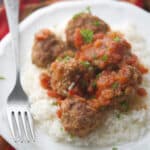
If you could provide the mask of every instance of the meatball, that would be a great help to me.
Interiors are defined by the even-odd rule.
[[[135,67],[127,65],[126,66],[122,66],[122,68],[118,71],[117,72],[113,71],[103,71],[100,76],[97,82],[97,93],[96,91],[97,98],[99,101],[99,105],[112,106],[116,108],[125,109],[124,104],[128,104],[131,98],[136,95],[136,90],[139,84],[141,84],[142,80],[142,75]]]
[[[68,45],[72,47],[76,47],[74,43],[75,41],[76,31],[77,33],[79,28],[79,30],[86,29],[87,29],[91,31],[95,34],[96,33],[104,33],[108,31],[109,30],[109,26],[102,20],[97,17],[87,13],[80,13],[82,14],[78,15],[77,16],[72,18],[69,22],[66,29],[66,33],[67,41]]]
[[[65,45],[61,40],[56,37],[56,35],[49,30],[47,29],[42,29],[44,30],[39,31],[35,36],[34,44],[32,50],[32,63],[39,67],[45,68],[53,61],[54,61],[57,56],[65,50]]]
[[[51,88],[59,94],[63,96],[66,96],[68,91],[69,85],[70,87],[72,83],[76,80],[77,80],[77,74],[81,73],[80,72],[78,68],[78,65],[74,59],[69,57],[67,57],[62,60],[57,60],[51,64],[49,72],[50,72],[51,78],[50,82],[51,84]]]
[[[86,84],[88,84],[89,80],[94,77],[95,73],[93,72],[95,71],[93,67],[89,65],[91,64],[87,62],[80,62],[78,61],[74,58],[67,56],[62,59],[63,58],[61,58],[52,63],[49,70],[49,73],[51,77],[50,84],[51,84],[51,88],[60,95],[62,96],[66,96],[72,93],[69,92],[74,92],[79,95],[83,95],[86,91]]]
[[[129,43],[124,39],[120,33],[112,32],[108,32],[106,35],[99,38],[92,44],[83,46],[80,51],[77,52],[77,56],[79,60],[87,60],[89,61],[94,65],[100,68],[100,69],[104,69],[107,67],[119,67],[120,64],[124,57],[129,57],[131,54],[131,47]]]
[[[101,112],[100,112],[93,108],[89,105],[87,104],[85,99],[77,96],[73,96],[75,97],[70,97],[66,99],[62,102],[61,109],[62,112],[61,121],[65,130],[71,134],[76,136],[83,137],[84,137],[94,130],[100,124],[101,120]]]

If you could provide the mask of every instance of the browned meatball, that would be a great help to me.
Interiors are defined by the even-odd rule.
[[[67,56],[63,58],[61,58],[61,57],[51,64],[49,72],[51,77],[50,84],[51,82],[51,88],[60,95],[62,96],[66,96],[70,94],[69,92],[73,91],[73,89],[75,93],[75,91],[80,95],[84,93],[86,89],[87,88],[85,84],[89,85],[88,84],[89,80],[91,80],[94,76],[95,75],[94,72],[95,71],[93,67],[89,65],[91,64],[87,62],[80,62],[73,58],[68,56]]]
[[[71,134],[77,136],[81,137],[85,137],[87,135],[96,128],[100,124],[102,115],[101,116],[101,112],[98,111],[93,108],[89,105],[87,104],[85,99],[77,96],[73,96],[75,97],[70,97],[66,99],[62,102],[61,109],[62,112],[61,121],[63,125],[65,130]]]
[[[66,33],[67,41],[68,45],[72,47],[75,47],[74,42],[75,39],[75,35],[76,29],[86,29],[91,30],[94,34],[97,33],[104,33],[108,31],[109,30],[109,26],[102,20],[100,19],[96,16],[94,16],[88,13],[81,13],[81,14],[75,17],[74,17],[70,20],[66,29]]]
[[[53,34],[50,30],[46,29],[42,29],[44,30],[39,31],[35,36],[34,44],[32,50],[32,63],[39,67],[43,67],[44,68],[48,66],[46,65],[48,65],[53,61],[54,61],[57,56],[65,50],[65,45],[61,40],[56,37],[54,33]]]
[[[73,58],[67,57],[62,60],[57,60],[51,64],[50,69],[51,81],[50,81],[52,89],[58,93],[59,94],[63,96],[66,96],[68,91],[69,86],[71,86],[72,82],[77,78],[77,74],[79,74],[78,64],[76,62]],[[69,64],[68,62],[69,60]]]
[[[97,97],[101,105],[109,106],[124,110],[126,109],[124,104],[128,104],[130,102],[131,98],[136,95],[136,90],[139,84],[141,84],[142,80],[142,76],[140,72],[134,67],[133,66],[125,65],[126,66],[122,66],[122,68],[118,71],[117,72],[113,71],[103,71],[100,76],[97,82]]]

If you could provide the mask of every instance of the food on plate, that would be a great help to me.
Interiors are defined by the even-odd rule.
[[[65,43],[57,37],[56,36],[53,32],[47,29],[42,29],[44,30],[40,30],[35,36],[34,43],[32,50],[32,61],[36,66],[44,68],[48,65],[53,61],[54,61],[57,56],[62,52],[65,50]]]
[[[116,31],[101,19],[90,12],[82,12],[75,15],[71,18],[63,31],[67,39],[61,39],[62,36],[53,30],[45,29],[39,31],[35,36],[32,51],[32,64],[27,65],[29,69],[24,76],[24,84],[32,102],[31,109],[33,116],[37,122],[47,128],[49,134],[62,141],[73,142],[79,145],[87,145],[91,143],[98,145],[108,145],[120,141],[130,141],[139,137],[143,131],[142,126],[144,125],[148,125],[149,107],[148,101],[150,84],[148,76],[149,76],[149,70],[147,66],[148,59],[148,55],[146,56],[145,44],[142,39],[133,28],[130,28],[126,31],[120,30]],[[32,86],[32,90],[28,88]]]
[[[73,30],[79,29],[79,24],[82,30],[89,29],[93,31],[93,37],[94,37],[90,43],[82,43],[75,52],[71,51],[64,51],[64,54],[55,56],[55,61],[49,60],[48,64],[50,64],[47,70],[50,77],[48,81],[49,84],[48,95],[54,97],[61,102],[58,116],[61,120],[63,126],[66,131],[77,136],[82,137],[86,136],[94,130],[97,126],[97,122],[101,121],[97,117],[101,112],[101,108],[110,109],[117,109],[121,111],[128,111],[128,108],[132,108],[132,99],[134,99],[138,93],[139,86],[142,82],[142,73],[144,73],[138,66],[142,66],[139,62],[138,58],[131,52],[131,46],[121,33],[112,31],[109,29],[108,25],[104,23],[99,23],[103,26],[99,28],[90,23],[96,20],[102,20],[97,17],[84,13],[86,14],[81,14],[76,18],[74,18],[69,21],[66,36],[68,36],[67,44],[66,45],[70,43],[69,37],[74,37],[73,33],[69,35],[67,34],[73,26]],[[97,36],[97,31],[102,33]],[[57,48],[53,50],[57,52]],[[143,70],[146,70],[143,65]],[[81,32],[79,34],[83,35]]]
[[[102,72],[99,78],[98,76],[97,83],[97,87],[96,96],[98,100],[99,98],[99,105],[107,105],[116,109],[119,109],[123,111],[127,111],[128,107],[133,107],[129,104],[132,100],[133,97],[133,100],[137,93],[138,85],[141,84],[142,80],[142,75],[139,70],[132,66],[126,65],[124,66],[123,66],[117,71],[102,71]],[[125,106],[121,104],[126,104],[126,106]]]
[[[68,96],[74,93],[78,94],[79,95],[85,96],[88,94],[87,91],[88,90],[86,84],[92,80],[90,79],[94,79],[95,74],[96,70],[90,63],[76,60],[76,59],[69,56],[65,56],[64,58],[60,57],[55,61],[51,64],[49,71],[51,77],[50,82],[50,83],[52,90],[53,90],[62,96]],[[90,66],[87,66],[88,65]]]
[[[75,48],[79,48],[82,44],[87,43],[85,44],[90,43],[92,42],[92,38],[93,34],[107,33],[105,32],[109,31],[109,26],[101,19],[96,16],[91,15],[93,14],[87,13],[78,13],[80,14],[76,14],[69,22],[66,28],[66,32],[67,44],[72,47]]]
[[[97,38],[93,43],[86,45],[82,46],[80,51],[78,51],[77,56],[78,56],[80,60],[86,60],[90,62],[101,69],[103,69],[107,67],[119,67],[119,65],[121,65],[120,61],[123,61],[121,60],[126,59],[132,55],[131,52],[131,47],[129,43],[118,33],[112,31],[105,34],[100,34],[102,35],[95,38]]]
[[[63,125],[65,130],[69,132],[71,134],[75,136],[83,137],[85,136],[95,129],[95,128],[99,126],[101,121],[102,115],[101,111],[99,111],[96,109],[95,109],[88,104],[86,99],[83,98],[78,96],[71,96],[64,100],[61,105],[62,116],[61,117],[61,121]]]

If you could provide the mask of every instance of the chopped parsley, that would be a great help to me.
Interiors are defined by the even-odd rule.
[[[61,61],[67,62],[73,57],[67,56],[63,57],[58,57],[56,60],[60,62]]]
[[[72,58],[69,56],[65,56],[63,59],[63,61],[67,62]]]
[[[91,14],[91,7],[89,6],[86,7],[86,12],[90,14]]]
[[[82,37],[83,37],[84,42],[87,43],[91,43],[93,39],[93,31],[88,29],[82,29],[80,32]]]
[[[6,77],[0,76],[0,80],[4,80],[5,78]]]
[[[120,37],[116,36],[114,39],[115,42],[119,42],[120,41]]]
[[[105,63],[108,59],[108,57],[105,53],[102,57],[102,59]]]
[[[93,24],[96,26],[100,26],[100,21],[96,20],[98,21],[94,21]]]
[[[84,67],[88,68],[92,65],[87,61],[82,61],[81,63]]]
[[[97,88],[97,84],[96,81],[94,81],[92,82],[92,86],[95,90]]]
[[[112,89],[117,89],[119,85],[119,83],[118,82],[114,82],[112,85]]]
[[[69,134],[69,135],[72,140],[75,136],[73,134]]]
[[[63,58],[62,57],[58,57],[57,56],[56,61],[60,61],[59,62],[63,60]]]
[[[96,75],[96,79],[98,79],[100,77],[101,73],[99,73]]]
[[[121,113],[119,111],[115,111],[115,115],[117,119],[120,119],[121,117]]]
[[[59,104],[57,102],[53,102],[52,104],[53,106],[57,106]]]
[[[82,12],[78,12],[80,13],[75,14],[73,17],[74,21],[76,19],[84,13]]]
[[[125,110],[123,111],[128,111],[129,107],[129,103],[126,101],[124,101],[120,103],[120,106]]]
[[[85,13],[87,13],[91,14],[91,10],[90,6],[88,6],[84,9],[86,10],[81,11],[83,12],[76,13],[73,17],[74,20],[78,18],[80,16]]]
[[[114,147],[113,146],[112,150],[118,150],[118,148]]]
[[[64,128],[61,127],[60,130],[63,131],[64,131]]]

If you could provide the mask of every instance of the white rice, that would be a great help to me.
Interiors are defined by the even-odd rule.
[[[42,70],[31,64],[31,50],[25,63],[24,68],[22,74],[22,80],[23,86],[29,97],[31,104],[31,111],[37,126],[45,130],[49,135],[49,136],[58,141],[63,142],[69,142],[78,145],[90,145],[88,144],[103,146],[113,145],[121,143],[124,143],[136,140],[145,135],[149,131],[150,127],[150,87],[150,74],[144,75],[144,80],[142,86],[146,89],[148,93],[147,97],[143,98],[143,103],[147,104],[148,109],[133,110],[125,114],[121,114],[120,119],[116,118],[115,111],[107,112],[107,119],[104,125],[92,133],[86,138],[82,139],[76,137],[72,137],[64,131],[59,119],[57,118],[56,114],[57,106],[53,106],[53,100],[47,96],[45,90],[40,87],[39,80],[39,75]],[[129,40],[132,46],[132,52],[136,54],[140,59],[143,64],[150,68],[149,61],[150,51],[147,47],[147,43],[146,42],[137,31],[135,27],[128,25],[124,26],[120,25],[121,28],[116,27],[116,29],[123,33],[128,41]],[[58,30],[55,32],[58,34]],[[64,32],[63,37],[64,39]]]

